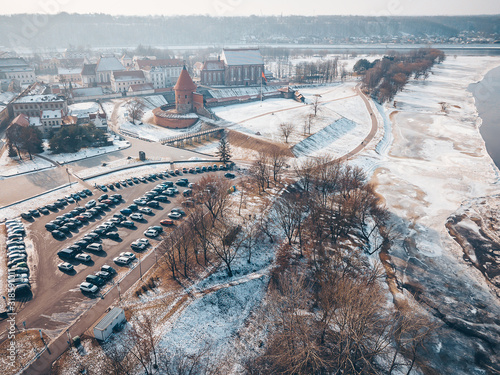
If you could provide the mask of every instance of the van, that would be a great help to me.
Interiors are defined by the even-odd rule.
[[[102,251],[102,245],[98,243],[92,243],[88,245],[86,249],[90,251],[94,251],[97,252]]]

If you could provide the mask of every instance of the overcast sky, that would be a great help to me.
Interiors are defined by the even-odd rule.
[[[116,15],[175,15],[206,14],[214,16],[271,15],[368,15],[377,16],[400,15],[461,15],[484,14],[500,14],[500,0],[349,0],[213,0],[68,0],[20,0],[16,1],[4,1],[0,9],[0,14],[31,13],[57,13],[61,12],[78,13],[104,13]]]

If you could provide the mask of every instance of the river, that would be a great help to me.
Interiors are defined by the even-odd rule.
[[[493,160],[496,166],[500,168],[500,83],[500,66],[488,72],[480,83],[471,84],[468,89],[473,93],[475,100],[475,104],[482,121],[482,125],[480,128],[480,132],[485,142],[487,151]]]

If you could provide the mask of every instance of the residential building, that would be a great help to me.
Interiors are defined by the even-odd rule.
[[[138,59],[135,63],[136,69],[143,71],[148,82],[152,84],[155,89],[163,88],[172,86],[176,83],[183,68],[183,61],[178,59],[157,59],[153,60],[147,59]]]
[[[58,74],[59,82],[80,82],[82,78],[82,69],[80,68],[65,68],[59,67],[58,70]]]
[[[46,137],[51,131],[56,131],[60,128],[62,124],[63,114],[61,110],[45,110],[40,112],[41,127],[42,132]]]
[[[45,95],[41,95],[29,95],[23,96],[19,98],[12,103],[12,107],[13,115],[17,116],[20,114],[24,114],[30,117],[38,117],[42,111],[49,110],[56,110],[61,111],[65,114],[68,112],[66,99],[64,97],[51,94]]]
[[[36,80],[36,76],[33,68],[28,65],[24,59],[20,58],[0,58],[0,80],[12,80],[16,79],[22,85],[26,85],[34,83]]]
[[[143,84],[147,82],[143,71],[139,70],[132,70],[130,71],[113,71],[111,75],[111,87],[112,91],[117,92],[127,92],[130,86],[133,85]]]

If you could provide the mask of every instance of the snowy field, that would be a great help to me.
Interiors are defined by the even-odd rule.
[[[255,102],[214,108],[214,112],[225,121],[224,126],[253,136],[266,138],[275,142],[283,142],[284,139],[280,131],[280,123],[294,123],[294,129],[289,138],[289,145],[295,145],[296,155],[300,157],[315,156],[326,153],[336,156],[342,156],[360,144],[370,131],[371,125],[369,114],[362,100],[354,90],[355,82],[338,83],[298,89],[306,99],[306,105],[289,99],[269,99],[262,102]],[[316,96],[319,96],[319,110],[311,125],[311,136],[304,134],[304,128],[308,117],[313,111],[312,106],[307,104],[313,102]]]

